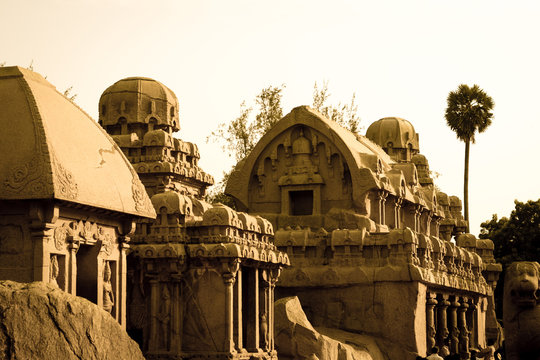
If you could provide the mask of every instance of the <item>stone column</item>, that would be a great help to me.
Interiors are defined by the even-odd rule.
[[[239,268],[240,267],[238,259],[223,259],[225,260],[221,263],[222,277],[225,287],[225,298],[224,321],[226,330],[225,333],[225,347],[224,351],[229,354],[236,353],[234,341],[234,285]]]
[[[431,229],[432,213],[430,211],[426,211],[426,235],[431,235]]]
[[[119,269],[116,270],[118,275],[117,281],[117,286],[118,292],[117,292],[115,301],[118,310],[117,311],[118,320],[124,330],[126,329],[127,315],[127,270],[127,258],[126,256],[127,250],[130,247],[128,243],[130,239],[126,236],[122,236],[117,239],[120,243]]]
[[[260,295],[262,295],[261,306],[262,311],[260,315],[260,337],[261,347],[265,352],[269,351],[270,347],[270,309],[271,305],[270,301],[271,296],[270,279],[270,270],[266,269],[261,269],[261,278],[262,278]]]
[[[275,324],[274,307],[275,302],[274,299],[274,295],[276,283],[279,277],[281,272],[281,268],[275,268],[270,270],[270,305],[269,328],[269,334],[270,344],[269,351],[273,352],[275,351],[275,347],[274,340],[275,342],[274,334],[275,336],[274,322]]]
[[[387,194],[385,191],[379,191],[377,195],[378,205],[378,219],[380,224],[382,225],[386,225],[385,212],[385,205]]]
[[[476,312],[477,306],[473,297],[469,301],[469,307],[467,313],[467,324],[469,331],[469,347],[478,347],[478,332],[476,318]]]
[[[71,241],[68,246],[69,256],[69,261],[67,278],[67,287],[66,291],[72,295],[76,295],[77,273],[77,252],[79,248],[79,243]]]
[[[149,280],[150,288],[150,333],[148,347],[149,352],[157,351],[159,346],[158,331],[157,317],[159,294],[159,283],[156,278],[152,278]]]
[[[181,276],[173,276],[172,279],[172,308],[171,321],[172,319],[171,328],[171,338],[170,349],[173,354],[180,354],[182,347],[182,332],[183,316],[182,312],[183,310],[182,303]]]
[[[48,282],[49,278],[50,254],[45,251],[45,245],[51,241],[54,231],[56,222],[59,216],[59,210],[58,206],[43,206],[38,202],[40,201],[30,202],[29,213],[29,217],[30,221],[29,226],[30,232],[30,236],[32,240],[33,256],[33,281],[41,281]]]
[[[420,205],[415,205],[413,209],[414,223],[414,231],[417,232],[421,232],[420,229],[420,219],[422,208],[422,206]]]
[[[449,334],[447,323],[447,310],[450,303],[448,300],[448,295],[444,295],[440,294],[437,306],[437,345],[441,350],[446,344],[446,340]]]
[[[236,315],[236,332],[237,336],[235,340],[237,350],[240,351],[244,348],[243,339],[243,334],[242,301],[242,285],[243,287],[242,280],[242,269],[240,268],[237,273],[236,280],[236,292],[235,301],[236,311],[235,309]]]
[[[460,338],[459,343],[460,353],[463,359],[468,359],[470,354],[469,353],[469,330],[467,325],[467,321],[466,314],[469,307],[468,302],[468,297],[462,297],[461,305],[458,310],[459,317],[459,324]]]
[[[250,316],[254,316],[253,323],[254,326],[253,333],[254,338],[253,341],[254,346],[251,350],[254,352],[258,352],[260,345],[259,327],[260,329],[259,314],[259,268],[253,268],[253,275],[254,279],[253,283],[254,287],[252,294],[254,294],[254,313]]]
[[[401,208],[403,200],[400,196],[399,198],[396,198],[394,205],[395,205],[394,212],[394,225],[395,229],[400,229],[401,227]]]
[[[225,351],[229,353],[234,352],[234,344],[233,335],[234,331],[233,308],[233,290],[235,279],[235,274],[229,272],[222,275],[224,283],[226,288],[225,305],[225,320],[226,332]]]
[[[426,321],[427,343],[427,347],[428,353],[436,344],[436,333],[434,311],[435,307],[438,303],[436,299],[436,294],[428,292],[427,296],[426,307]]]
[[[456,295],[450,306],[449,316],[450,346],[450,350],[451,354],[455,354],[459,353],[459,335],[460,333],[458,327],[457,310],[461,306]]]

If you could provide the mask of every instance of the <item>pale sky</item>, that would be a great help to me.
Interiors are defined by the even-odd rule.
[[[76,103],[96,119],[99,96],[108,86],[127,76],[147,76],[162,82],[176,93],[180,103],[181,130],[176,136],[199,145],[201,156],[200,166],[218,180],[234,163],[217,144],[205,142],[206,138],[219,124],[237,118],[242,100],[249,103],[264,86],[286,84],[282,99],[285,114],[298,105],[311,105],[314,82],[328,81],[333,103],[348,101],[355,92],[364,131],[374,121],[387,116],[402,117],[412,122],[420,136],[420,150],[429,159],[431,170],[441,174],[436,183],[449,195],[463,196],[463,168],[464,146],[446,125],[444,115],[447,94],[461,83],[478,84],[496,101],[493,123],[471,148],[470,171],[470,204],[471,232],[478,235],[481,222],[490,219],[493,213],[508,217],[515,199],[522,201],[540,198],[540,170],[538,165],[540,124],[538,101],[540,97],[540,3],[536,1],[318,1],[94,1],[54,0],[48,1],[0,0],[0,63],[27,67],[33,60],[33,67],[61,91],[71,86],[77,95]]]

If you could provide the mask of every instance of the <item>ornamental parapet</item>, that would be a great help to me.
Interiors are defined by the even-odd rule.
[[[218,244],[192,244],[186,245],[187,252],[190,258],[236,258],[242,260],[250,260],[278,265],[286,266],[291,265],[287,254],[281,252],[248,245],[243,245],[228,243],[224,244],[220,243]]]
[[[279,250],[287,253],[291,259],[292,267],[283,271],[279,286],[288,287],[344,286],[385,281],[418,281],[430,286],[442,287],[483,294],[492,294],[492,288],[486,280],[486,269],[496,270],[501,264],[485,264],[470,241],[467,248],[436,237],[418,233],[408,228],[393,230],[387,233],[370,233],[365,229],[336,229],[329,233],[321,229],[315,232],[308,228],[279,229],[275,236],[275,244]],[[486,245],[484,241],[479,240],[481,246]]]

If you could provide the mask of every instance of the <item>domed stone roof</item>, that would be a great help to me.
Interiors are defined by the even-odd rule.
[[[367,130],[366,137],[373,141],[384,149],[391,148],[397,148],[404,149],[411,148],[412,150],[419,151],[419,137],[411,123],[404,119],[396,117],[386,117],[372,123]]]
[[[18,67],[2,67],[0,74],[0,139],[0,200],[47,199],[57,199],[104,209],[148,217],[155,217],[155,212],[146,192],[135,171],[120,149],[98,124],[72,102],[60,93],[40,75],[29,70]]]
[[[149,78],[141,77],[130,77],[118,81],[105,90],[101,96],[99,103],[99,121],[102,126],[121,124],[139,123],[148,124],[153,123],[153,126],[159,126],[169,128],[174,132],[180,130],[179,121],[179,111],[178,100],[174,92],[160,82]]]

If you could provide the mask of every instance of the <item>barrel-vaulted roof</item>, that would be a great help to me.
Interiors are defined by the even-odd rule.
[[[370,189],[384,187],[376,174],[390,171],[395,161],[379,146],[364,136],[354,134],[343,128],[334,121],[328,119],[315,110],[307,106],[301,106],[295,108],[288,114],[274,125],[260,140],[248,157],[240,162],[231,175],[227,183],[226,193],[233,196],[247,207],[249,183],[255,163],[263,151],[272,141],[278,135],[290,128],[299,125],[303,125],[314,129],[331,139],[348,164],[353,184],[353,198],[356,202],[364,192]]]
[[[155,217],[155,212],[145,189],[134,170],[120,149],[101,127],[71,101],[57,91],[54,86],[37,73],[18,67],[0,67],[0,165],[0,199],[6,200],[31,199],[57,199],[104,209],[147,217]]]

